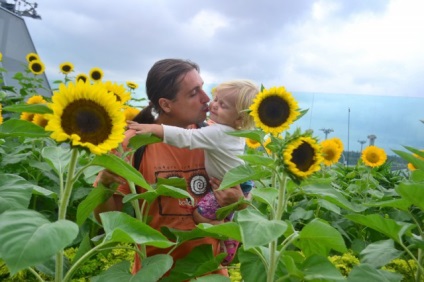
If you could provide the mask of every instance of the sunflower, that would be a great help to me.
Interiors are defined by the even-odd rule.
[[[261,143],[255,140],[249,138],[245,138],[247,147],[252,149],[256,149],[260,147],[261,145]]]
[[[412,171],[416,170],[416,168],[412,163],[408,163],[407,166],[410,171]],[[416,154],[413,154],[414,157],[424,160],[424,158]],[[424,150],[420,150],[423,152],[424,152]]]
[[[36,75],[40,75],[41,74],[44,72],[45,68],[44,64],[39,60],[33,60],[29,62],[28,67],[31,72]]]
[[[125,120],[132,120],[137,116],[140,111],[139,109],[129,106],[125,106],[124,109]]]
[[[387,158],[387,156],[384,150],[380,148],[373,145],[371,145],[364,149],[362,153],[361,158],[365,165],[372,167],[377,167],[382,165],[386,162]]]
[[[310,137],[300,137],[289,142],[283,152],[283,160],[286,166],[287,171],[292,175],[296,177],[301,179],[309,176],[320,169],[320,163],[322,162],[321,149],[319,145],[316,140]]]
[[[45,104],[48,102],[40,95],[33,95],[27,100],[26,104]],[[24,112],[22,112],[20,116],[20,119],[23,120],[31,121],[32,122],[34,118],[34,113]]]
[[[342,152],[340,148],[340,144],[338,141],[334,140],[335,138],[333,139],[328,139],[321,142],[322,151],[323,155],[323,163],[328,166],[333,165],[331,164],[337,163],[341,156]]]
[[[67,74],[68,74],[73,71],[74,67],[72,63],[68,62],[63,62],[65,63],[60,64],[59,69],[60,67],[60,72],[66,75]]]
[[[121,104],[112,95],[108,95],[107,90],[100,84],[91,84],[87,82],[79,81],[76,84],[71,82],[67,85],[61,84],[58,91],[54,93],[50,106],[54,113],[48,115],[49,121],[45,129],[52,132],[51,137],[59,142],[70,140],[73,146],[80,146],[88,148],[93,154],[103,154],[117,147],[123,141],[126,124],[125,122]]]
[[[138,88],[138,84],[130,81],[127,81],[126,83],[127,87],[128,87],[132,90],[134,90]]]
[[[251,110],[250,115],[253,116],[256,126],[269,133],[276,135],[289,128],[290,124],[294,122],[300,113],[297,103],[289,92],[288,93],[284,87],[274,87],[270,89],[264,89],[257,95],[249,109]]]
[[[96,68],[92,68],[89,73],[89,77],[94,81],[97,82],[101,81],[103,77],[103,73],[102,69],[95,67]]]
[[[3,54],[0,52],[0,63],[2,60]]]
[[[45,128],[48,122],[47,115],[48,114],[34,114],[33,117],[32,121],[33,123],[42,127]]]
[[[75,79],[76,83],[77,82],[80,80],[84,81],[82,82],[87,82],[88,80],[88,76],[85,74],[81,73],[77,75]]]
[[[29,53],[26,55],[26,59],[28,63],[29,63],[34,60],[40,60],[39,56],[35,53]]]
[[[103,84],[109,93],[110,93],[114,95],[118,102],[122,103],[120,104],[124,104],[131,99],[131,94],[127,91],[123,85],[120,85],[116,83],[112,83],[111,81],[107,81]]]

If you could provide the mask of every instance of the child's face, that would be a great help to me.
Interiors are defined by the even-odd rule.
[[[209,103],[210,119],[213,121],[220,124],[227,125],[236,129],[239,127],[240,117],[235,107],[236,97],[235,93],[226,91],[217,91],[213,100]]]

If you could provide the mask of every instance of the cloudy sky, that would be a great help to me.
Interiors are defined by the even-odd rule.
[[[38,53],[46,65],[46,72],[50,80],[61,78],[58,69],[60,63],[68,61],[74,64],[77,73],[87,73],[93,66],[104,69],[105,79],[119,82],[132,81],[139,83],[141,96],[147,71],[156,60],[168,57],[189,59],[198,63],[206,85],[213,85],[222,81],[237,78],[248,78],[267,86],[284,86],[290,91],[299,95],[301,107],[311,108],[304,121],[305,126],[320,128],[328,127],[341,128],[333,133],[346,140],[348,108],[351,108],[351,131],[363,129],[361,135],[350,140],[352,144],[372,133],[381,136],[388,131],[392,137],[378,138],[379,143],[391,138],[392,144],[415,145],[424,147],[424,125],[418,121],[424,118],[422,111],[424,104],[424,1],[420,0],[243,0],[226,1],[222,0],[123,0],[117,1],[89,0],[56,1],[36,0],[42,20],[25,18],[29,30]],[[396,136],[406,136],[406,140],[398,140]],[[380,143],[386,149],[394,145]]]

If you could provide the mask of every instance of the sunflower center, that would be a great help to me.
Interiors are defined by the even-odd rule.
[[[97,71],[93,71],[91,75],[92,79],[95,80],[100,80],[101,78],[101,73]]]
[[[66,65],[62,67],[62,70],[65,72],[70,72],[71,71],[71,67],[68,65]]]
[[[367,156],[367,160],[371,163],[377,163],[379,161],[379,157],[378,154],[373,153],[369,153]]]
[[[286,122],[289,117],[290,111],[289,104],[285,100],[278,96],[269,96],[264,99],[260,104],[258,108],[258,116],[262,123],[270,127],[277,127]]]
[[[303,142],[300,146],[293,150],[291,161],[296,165],[297,169],[304,172],[308,171],[310,167],[314,164],[314,153],[315,153],[314,149],[311,145],[306,142]]]
[[[37,63],[33,63],[31,67],[34,72],[40,72],[42,69],[41,65]]]
[[[102,106],[91,100],[82,99],[70,103],[64,110],[62,116],[62,127],[65,132],[70,135],[73,134],[77,134],[81,138],[80,142],[88,142],[97,145],[103,143],[111,133],[112,125],[112,121],[107,112]]]
[[[323,157],[327,160],[333,160],[335,158],[335,154],[336,155],[334,150],[332,149],[326,149],[328,150],[323,150],[324,155]]]

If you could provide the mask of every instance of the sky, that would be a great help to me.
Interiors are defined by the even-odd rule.
[[[312,128],[321,139],[324,135],[320,128],[334,128],[328,137],[339,137],[353,149],[360,150],[359,140],[367,140],[369,134],[377,135],[376,144],[387,150],[399,149],[401,145],[424,147],[424,115],[422,109],[424,104],[424,0],[247,0],[154,0],[123,0],[117,1],[87,0],[37,0],[37,12],[43,19],[24,18],[37,51],[46,66],[46,73],[50,81],[64,77],[59,72],[59,63],[73,62],[76,74],[89,72],[92,67],[100,67],[104,72],[104,79],[124,83],[132,80],[140,85],[137,95],[144,96],[144,82],[148,71],[155,61],[165,58],[189,59],[199,64],[206,89],[226,80],[248,78],[266,87],[283,86],[295,96],[302,108],[309,108],[309,113],[302,119],[301,128]]]

